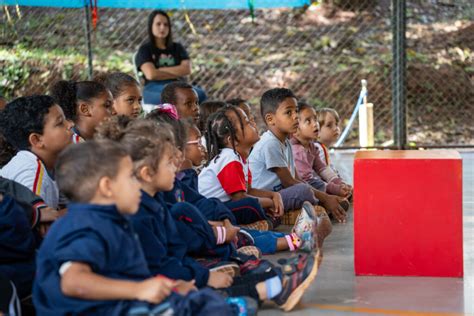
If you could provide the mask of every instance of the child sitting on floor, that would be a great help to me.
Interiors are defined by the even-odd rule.
[[[73,129],[74,134],[72,138],[74,143],[82,142],[86,140],[92,139],[96,129],[99,124],[111,115],[112,107],[112,96],[109,90],[103,84],[93,81],[81,81],[77,82],[71,81],[58,81],[53,86],[51,90],[51,94],[55,100],[62,108],[67,119],[75,123]]]
[[[239,107],[244,111],[248,118],[251,124],[255,125],[256,127],[256,123],[254,114],[252,112],[251,107],[249,102],[243,99],[239,98],[235,98],[235,99],[226,100],[227,104]]]
[[[67,215],[51,228],[39,251],[37,261],[38,267],[33,293],[33,299],[38,315],[62,315],[71,314],[104,315],[160,315],[164,314],[185,315],[206,315],[237,314],[221,297],[211,290],[192,291],[188,284],[161,276],[153,277],[148,268],[142,249],[128,218],[137,212],[140,202],[140,186],[135,177],[132,160],[125,150],[117,143],[109,141],[90,141],[70,147],[63,152],[58,160],[56,172],[59,187],[71,202]]]
[[[142,93],[138,82],[128,74],[120,72],[116,72],[112,73],[104,74],[95,78],[94,80],[103,84],[112,94],[113,99],[112,110],[112,115],[122,115],[134,118],[136,118],[141,114],[142,106]]]
[[[276,192],[256,189],[252,187],[252,177],[247,160],[252,146],[258,141],[259,137],[254,125],[250,121],[243,110],[234,106],[226,106],[209,117],[206,137],[210,153],[210,160],[199,176],[199,192],[208,198],[212,197],[220,199],[228,208],[232,210],[239,224],[247,224],[266,219],[264,208],[270,211],[272,217],[279,217],[283,215],[283,204],[280,194]],[[310,205],[308,214],[303,214],[301,220],[294,228],[294,232],[289,235],[274,233],[275,244],[271,251],[289,249],[293,251],[303,246],[308,251],[312,250],[313,244],[313,234],[314,212]],[[303,212],[307,212],[309,208],[304,208]]]
[[[199,101],[198,96],[196,92],[190,84],[180,81],[176,81],[170,83],[166,85],[161,94],[161,101],[164,105],[165,103],[172,104],[176,107],[180,119],[185,119],[190,118],[197,124],[199,121],[200,112],[199,111]]]
[[[338,171],[336,169],[331,163],[329,152],[329,148],[337,141],[340,135],[340,129],[339,125],[340,119],[337,111],[331,108],[321,108],[317,112],[320,128],[318,139],[319,140],[314,143],[319,150],[319,155],[323,163],[331,168],[335,173],[339,175]],[[347,185],[350,189],[352,193],[352,186]]]
[[[348,197],[351,192],[350,187],[343,183],[342,179],[328,166],[321,161],[318,148],[314,144],[318,137],[319,131],[319,125],[316,111],[308,104],[304,102],[298,102],[298,111],[299,125],[297,131],[290,140],[295,161],[296,170],[301,179],[312,185],[317,190],[344,197]]]
[[[54,176],[54,165],[60,152],[71,143],[72,138],[71,123],[67,121],[60,106],[50,96],[38,95],[37,96],[23,97],[14,100],[7,104],[6,108],[0,112],[0,131],[5,137],[9,143],[19,150],[16,154],[0,171],[2,177],[15,181],[25,186],[35,194],[41,197],[48,206],[57,209],[59,205],[59,193]]]
[[[306,201],[314,206],[320,204],[340,222],[345,221],[345,212],[341,204],[343,199],[314,189],[308,184],[300,180],[295,168],[293,155],[288,137],[297,131],[298,126],[297,103],[296,97],[291,90],[283,88],[277,88],[266,91],[261,97],[261,114],[268,128],[254,147],[249,157],[249,163],[254,179],[254,187],[264,190],[275,191],[281,193],[285,211],[300,209]],[[316,208],[318,219],[318,244],[322,245],[323,240],[331,232],[331,224],[325,211],[320,208]]]

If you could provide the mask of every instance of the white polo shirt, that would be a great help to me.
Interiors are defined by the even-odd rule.
[[[231,194],[243,191],[243,192],[247,192],[248,186],[251,185],[252,177],[248,164],[241,156],[232,149],[228,148],[225,148],[221,150],[220,154],[211,160],[208,166],[204,167],[199,175],[198,184],[199,193],[208,198],[218,198],[220,201],[225,202],[231,200]]]
[[[59,203],[59,192],[56,183],[48,173],[43,163],[36,155],[29,151],[21,150],[1,169],[0,174],[5,178],[10,179],[25,186],[35,194],[41,197],[47,205],[53,208],[57,208]]]

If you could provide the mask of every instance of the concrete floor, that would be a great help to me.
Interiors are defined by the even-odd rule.
[[[306,292],[298,307],[289,314],[296,315],[437,315],[474,315],[474,151],[460,151],[463,161],[463,168],[464,272],[464,278],[398,277],[355,277],[353,263],[353,220],[351,212],[347,224],[335,224],[332,234],[326,239],[324,246],[324,258],[317,277],[313,283]],[[334,159],[344,178],[352,181],[353,152],[336,152]],[[283,315],[284,313],[270,306],[265,306],[258,315]],[[289,254],[285,253],[271,257],[275,259]]]

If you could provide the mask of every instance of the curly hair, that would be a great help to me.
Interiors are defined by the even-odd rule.
[[[167,84],[164,88],[161,93],[161,103],[169,103],[175,105],[177,100],[176,91],[178,89],[193,89],[192,85],[182,81],[174,81],[172,82]]]
[[[102,140],[106,139],[119,142],[126,150],[131,157],[134,164],[134,169],[136,173],[142,167],[147,166],[152,170],[156,172],[159,163],[165,153],[167,148],[174,148],[174,140],[170,126],[164,123],[160,124],[148,119],[137,119],[133,120],[122,116],[115,116],[100,126],[95,136],[95,139]]]
[[[55,176],[59,189],[70,201],[84,203],[89,202],[93,197],[99,184],[100,179],[104,177],[115,178],[119,171],[119,166],[122,159],[128,156],[127,151],[119,143],[108,140],[102,140],[100,141],[92,140],[86,142],[67,147],[59,156],[56,163]]]
[[[57,104],[52,97],[44,95],[35,95],[31,96],[18,98],[8,103],[4,110],[0,111],[0,133],[4,136],[8,143],[18,150],[28,150],[31,146],[29,140],[29,136],[33,133],[42,134],[44,129],[46,115],[49,113],[50,108]]]
[[[0,168],[1,168],[9,162],[14,156],[17,152],[17,151],[11,144],[10,145],[2,134],[0,134]]]
[[[50,94],[61,107],[67,119],[75,122],[77,118],[77,111],[78,101],[88,102],[92,99],[107,91],[107,88],[101,83],[93,81],[81,81],[77,82],[73,81],[66,81],[62,80],[55,83],[51,89]]]
[[[157,122],[162,124],[166,124],[170,126],[174,135],[175,145],[179,150],[183,150],[188,137],[187,132],[188,128],[191,123],[190,120],[185,119],[177,120],[170,116],[168,113],[160,111],[160,109],[158,108],[149,113],[146,118]]]

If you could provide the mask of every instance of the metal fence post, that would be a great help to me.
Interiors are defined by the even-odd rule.
[[[407,142],[406,109],[406,0],[392,0],[392,37],[393,35],[392,46],[393,63],[392,74],[392,108],[394,135],[394,142],[397,147],[402,149],[406,146]]]
[[[84,7],[84,16],[85,14],[84,21],[87,48],[88,62],[88,79],[92,81],[93,75],[93,56],[92,51],[91,30],[91,15],[90,8],[88,5],[88,1],[87,1]]]

